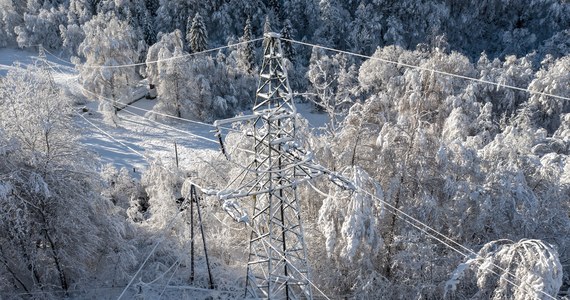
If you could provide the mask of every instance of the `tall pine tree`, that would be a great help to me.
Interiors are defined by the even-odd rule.
[[[187,41],[189,44],[192,52],[200,52],[206,50],[207,44],[207,33],[205,25],[202,18],[197,12],[193,19],[186,36]],[[190,21],[190,18],[187,20]]]
[[[240,47],[239,56],[240,63],[247,72],[251,74],[254,69],[254,58],[255,60],[253,45],[249,41],[252,39],[252,29],[251,20],[248,16],[244,29],[244,33],[241,39],[242,42],[248,42]]]
[[[281,37],[284,39],[282,40],[283,52],[284,56],[291,61],[293,61],[294,51],[292,44],[288,39],[291,39],[291,35],[292,27],[291,23],[289,19],[285,19],[284,25],[281,31]]]

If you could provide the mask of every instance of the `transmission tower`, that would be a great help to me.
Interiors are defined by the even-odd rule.
[[[254,116],[253,129],[256,175],[259,190],[268,192],[254,196],[254,208],[251,222],[255,229],[251,232],[246,296],[276,298],[298,299],[312,296],[309,280],[303,229],[301,222],[300,209],[296,187],[298,176],[304,176],[304,172],[297,167],[298,161],[288,153],[287,149],[296,143],[295,109],[284,63],[279,34],[270,33],[265,36],[266,40],[260,75],[260,82],[256,95],[256,102],[253,109]]]
[[[253,115],[215,122],[217,126],[230,122],[249,120],[252,127],[249,135],[252,139],[255,156],[250,166],[254,175],[241,186],[219,197],[226,201],[232,198],[247,197],[253,200],[253,210],[251,216],[235,218],[251,224],[252,230],[250,238],[246,285],[246,298],[293,299],[312,299],[303,228],[301,222],[300,206],[296,187],[301,182],[323,173],[310,166],[310,157],[300,149],[296,139],[296,112],[284,62],[281,46],[280,35],[276,33],[266,33],[265,38],[263,60],[260,72],[260,80],[253,109]]]

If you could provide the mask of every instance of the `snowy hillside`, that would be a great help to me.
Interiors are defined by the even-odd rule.
[[[563,299],[570,297],[570,2],[555,0],[529,1],[471,1],[281,0],[179,1],[145,0],[0,0],[0,299],[232,299],[253,298],[382,299]]]

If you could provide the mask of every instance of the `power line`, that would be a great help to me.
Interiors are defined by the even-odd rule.
[[[251,43],[264,39],[262,38],[259,38],[250,40],[224,46],[203,51],[175,57],[159,60],[136,64],[134,65],[142,65],[148,63],[155,63],[168,60],[179,59],[189,56],[194,56],[200,54],[206,53],[233,47],[238,46],[244,44]],[[207,123],[183,118],[162,113],[151,110],[147,110],[134,106],[130,104],[125,104],[125,107],[130,107],[142,111],[147,112],[158,115],[187,122],[211,127],[216,128],[216,126]],[[44,49],[44,51],[55,57],[57,60],[74,65],[72,62],[63,59]],[[134,64],[126,64],[128,65],[98,66],[104,68],[113,68],[130,67]],[[84,88],[79,84],[80,89],[100,98],[105,98],[102,96],[88,90]],[[225,129],[231,131],[239,131],[232,128],[218,126],[217,128]],[[69,77],[69,79],[75,78],[79,78],[79,75]],[[50,68],[55,71],[51,65],[50,64]],[[38,44],[36,47],[42,46]],[[65,73],[60,70],[60,73]],[[52,62],[47,61],[48,64]],[[105,99],[110,100],[112,99],[107,98]]]
[[[353,184],[357,192],[359,191],[369,196],[390,208],[394,214],[402,220],[444,245],[463,256],[467,258],[469,256],[462,251],[442,240],[446,240],[464,250],[477,257],[481,257],[479,254],[467,247],[466,247],[426,224],[410,215],[386,201],[380,198],[368,191]],[[557,299],[541,290],[537,290],[531,285],[510,272],[494,263],[490,264],[516,279],[523,284],[528,285],[531,289],[544,295],[552,299]],[[516,287],[521,288],[521,285],[519,285],[507,278],[502,278]],[[333,172],[321,166],[324,172],[331,174]],[[427,231],[428,229],[442,238],[440,238]],[[487,269],[491,272],[499,276],[493,269]],[[399,215],[400,214],[410,219],[406,219]],[[411,223],[411,220],[418,224]]]
[[[32,45],[39,48],[42,47],[44,52],[48,53],[49,54],[55,58],[57,60],[63,62],[67,64],[71,64],[71,66],[67,66],[67,67],[71,67],[75,65],[75,64],[71,62],[59,57],[59,56],[54,54],[49,51],[44,47],[40,44]]]
[[[498,83],[482,79],[451,73],[447,72],[423,67],[395,61],[378,57],[370,56],[352,52],[343,50],[336,49],[328,47],[295,40],[282,38],[283,40],[302,45],[331,51],[344,54],[362,58],[375,60],[387,63],[419,70],[431,72],[436,73],[442,75],[473,81],[496,86],[500,88],[506,88],[538,95],[551,97],[567,101],[570,101],[570,98],[553,94],[535,91],[510,85]]]
[[[218,141],[211,139],[186,131],[181,130],[176,128],[159,122],[148,118],[143,116],[138,116],[149,121],[154,122],[161,125],[173,130],[185,133],[196,138],[204,140],[213,143],[218,144]],[[111,103],[116,110],[118,108],[117,104],[112,102],[114,100],[102,96],[92,92],[80,86],[79,87],[80,89],[106,102]],[[213,126],[213,125],[196,121],[193,121],[184,119],[184,120],[201,125]],[[137,108],[142,111],[150,112],[155,113],[154,111],[142,109],[143,108]],[[165,114],[157,113],[156,114],[167,116],[169,116]],[[128,113],[135,115],[134,113],[126,111]],[[135,108],[134,106],[128,105],[127,106]],[[181,119],[180,117],[176,119]]]
[[[495,85],[498,87],[504,87],[541,95],[559,98],[565,100],[570,100],[570,98],[544,93],[536,92],[512,86],[500,84],[488,81],[450,73],[420,67],[373,57],[348,52],[306,43],[298,42],[298,43],[333,51],[381,61],[403,66],[441,74],[444,75]],[[424,227],[423,229],[419,226],[402,217],[399,217],[409,224],[453,250],[467,258],[468,255],[434,235],[428,232],[426,228],[436,233],[444,239],[449,241],[463,249],[477,256],[479,255],[472,250],[458,243],[420,221],[407,214],[401,210],[393,206],[384,200],[379,198],[367,191],[361,188],[357,189],[371,196],[375,199],[380,201],[395,211],[403,215]],[[520,286],[506,278],[507,282],[520,288]],[[538,291],[549,297],[555,299],[555,298],[542,291]],[[507,271],[507,273],[522,282],[525,282],[513,275]],[[504,271],[506,271],[499,266],[492,264],[496,267]],[[496,274],[492,269],[490,271]],[[308,281],[313,285],[313,282]],[[289,40],[293,42],[297,41]]]
[[[145,155],[129,146],[122,142],[118,140],[110,134],[96,125],[90,121],[84,116],[76,112],[74,113],[76,114],[82,118],[89,124],[108,137],[115,142],[130,150],[132,152],[143,158],[147,159]]]
[[[491,85],[501,88],[506,88],[538,95],[551,97],[563,100],[570,101],[570,98],[549,93],[540,92],[518,87],[511,85],[499,83],[477,78],[447,72],[404,63],[378,57],[371,56],[333,48],[315,44],[295,40],[291,39],[281,38],[282,40],[301,45],[318,48],[344,54],[362,58],[375,60],[387,63],[419,70],[431,72],[443,75]],[[179,59],[216,51],[241,45],[255,42],[263,39],[262,37],[250,40],[232,44],[211,49],[200,52],[192,53],[168,58],[164,59],[133,64],[126,64],[110,66],[96,66],[84,65],[81,67],[94,68],[117,68],[137,66],[149,63],[156,63],[164,61]],[[72,63],[61,59],[50,52],[48,53],[60,60],[67,63]]]
[[[232,44],[215,48],[210,49],[199,52],[191,53],[172,57],[168,58],[151,61],[148,61],[141,63],[126,64],[114,65],[104,66],[106,65],[83,65],[80,67],[89,68],[98,68],[102,69],[109,68],[117,68],[132,67],[167,61],[185,58],[207,53],[213,52],[229,48],[251,43],[262,40],[264,38],[257,38]]]
[[[180,265],[180,261],[177,261],[177,264],[175,269],[169,278],[160,294],[158,300],[160,300],[162,297],[167,287],[177,271]]]
[[[213,128],[218,128],[212,124],[207,123],[189,119],[187,119],[158,112],[153,110],[149,110],[134,106],[133,104],[129,104],[119,103],[125,106],[121,109],[123,110],[128,107],[133,109],[152,114],[189,123],[205,126]],[[117,104],[113,104],[113,100],[111,99],[90,91],[81,86],[81,84],[78,84],[79,89],[91,95],[114,105],[115,108],[119,108]],[[224,127],[218,127],[229,131],[240,132],[240,131],[232,128]],[[156,122],[160,124],[168,126],[168,125],[159,122],[155,120],[152,120],[146,117],[142,116],[141,117],[150,121]],[[194,136],[198,138],[205,139],[204,137],[198,136]],[[217,144],[219,141],[211,140]],[[187,132],[191,135],[195,135],[193,133]]]
[[[132,284],[137,276],[161,243],[165,240],[166,236],[163,236],[170,227],[174,224],[175,221],[182,211],[183,210],[179,210],[163,229],[163,230],[159,236],[162,236],[162,237],[155,245],[146,257],[145,259],[133,276],[127,285],[117,299],[117,300],[121,299],[128,289]],[[146,157],[141,153],[137,151],[125,144],[115,138],[110,134],[97,126],[82,115],[78,113],[75,113],[80,116],[87,122],[94,127],[106,135],[114,141],[122,145],[134,153],[146,159]],[[184,205],[189,199],[185,199],[181,205]]]

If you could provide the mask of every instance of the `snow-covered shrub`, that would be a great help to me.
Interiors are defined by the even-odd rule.
[[[0,266],[3,278],[0,289],[26,293],[45,292],[48,298],[53,291],[56,296],[70,289],[82,289],[103,284],[89,280],[112,260],[117,272],[113,274],[114,279],[123,280],[136,260],[136,250],[127,242],[132,236],[132,229],[118,213],[115,206],[101,196],[100,178],[94,170],[94,163],[86,150],[77,142],[78,136],[71,125],[69,100],[53,89],[44,71],[31,67],[26,70],[16,68],[10,71],[0,87],[0,150],[0,213],[0,260],[6,262]]]
[[[538,299],[555,298],[562,284],[562,269],[556,249],[552,246],[539,240],[528,240],[524,239],[516,243],[509,240],[500,240],[489,242],[476,254],[470,255],[468,260],[459,266],[452,275],[450,280],[446,284],[446,293],[454,293],[468,266],[475,271],[479,290],[474,297],[489,299],[514,299],[518,300],[534,298]]]

